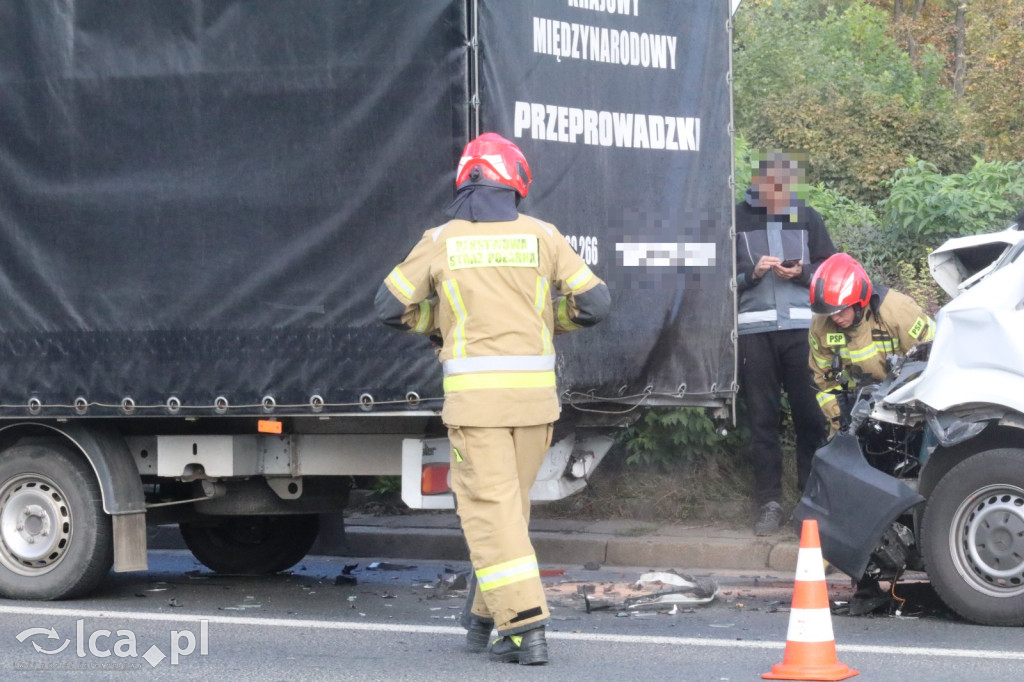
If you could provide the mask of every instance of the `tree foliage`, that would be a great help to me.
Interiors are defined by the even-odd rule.
[[[890,193],[884,204],[885,221],[899,238],[922,249],[937,246],[950,237],[969,235],[991,230],[998,223],[1007,222],[1015,216],[1020,205],[1024,204],[1024,163],[990,162],[978,158],[969,173],[942,175],[933,163],[911,158],[909,166],[898,171],[890,183]]]
[[[1024,93],[1024,8],[1019,0],[973,0],[968,9],[971,20],[968,26],[968,65],[965,100],[970,108],[972,121],[986,142],[985,158],[1004,161],[1024,159],[1024,105],[1021,100]]]
[[[964,172],[971,167],[973,156],[982,152],[982,144],[971,136],[942,78],[944,57],[926,43],[919,48],[916,64],[889,33],[887,13],[861,0],[824,6],[813,0],[746,0],[736,15],[734,50],[734,92],[736,127],[756,147],[798,149],[809,153],[809,179],[824,183],[861,202],[872,203],[885,198],[885,183],[909,156],[927,159],[943,172]]]
[[[837,248],[857,257],[874,281],[897,288],[934,313],[946,298],[927,272],[926,253],[947,238],[1004,228],[1024,206],[1024,42],[1024,8],[1019,0],[745,0],[736,15],[733,69],[736,135],[734,181],[737,201],[750,182],[752,149],[795,149],[809,154],[807,202],[822,214]],[[737,431],[724,438],[702,409],[652,409],[624,435],[629,463],[658,466],[683,464],[697,467],[710,461],[737,462],[744,434]]]
[[[884,0],[867,0],[872,5],[891,14],[890,32],[905,48],[913,61],[919,45],[928,45],[943,58],[943,80],[962,100],[970,126],[978,131],[985,143],[984,158],[1004,161],[1024,159],[1024,108],[1019,105],[1020,93],[1024,87],[1024,11],[1019,0]]]

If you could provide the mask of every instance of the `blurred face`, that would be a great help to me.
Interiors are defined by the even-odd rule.
[[[787,208],[793,205],[798,185],[802,180],[802,168],[785,166],[770,166],[766,168],[758,168],[752,178],[752,184],[769,209],[780,209]]]
[[[838,326],[843,329],[847,328],[853,323],[855,316],[855,311],[853,306],[850,306],[837,313],[830,315],[830,319]]]

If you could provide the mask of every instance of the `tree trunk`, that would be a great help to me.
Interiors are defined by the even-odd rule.
[[[953,88],[955,99],[961,100],[965,92],[966,59],[965,50],[966,18],[967,0],[961,0],[957,5],[955,17],[955,31]]]

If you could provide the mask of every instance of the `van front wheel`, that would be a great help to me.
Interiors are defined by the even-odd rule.
[[[1012,448],[990,450],[971,456],[950,470],[935,487],[926,503],[922,523],[922,548],[928,574],[934,588],[944,602],[963,617],[984,625],[1024,625],[1024,450]]]

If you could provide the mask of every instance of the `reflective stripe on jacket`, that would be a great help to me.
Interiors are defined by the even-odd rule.
[[[826,315],[815,315],[809,330],[810,357],[809,362],[818,390],[817,401],[828,420],[839,418],[840,409],[834,397],[842,390],[838,381],[825,378],[838,354],[842,369],[846,372],[850,388],[854,388],[858,375],[861,383],[880,381],[888,374],[887,355],[904,355],[916,344],[934,339],[935,323],[911,298],[897,291],[882,289],[872,300],[880,299],[877,316],[870,308],[864,313],[864,318],[856,327],[843,330]]]
[[[793,207],[791,215],[780,216],[768,215],[764,209],[751,204],[749,198],[736,206],[736,262],[738,301],[738,334],[744,334],[809,328],[812,316],[809,301],[809,283],[814,271],[822,261],[833,254],[835,250],[821,217],[814,209],[801,203]],[[763,255],[775,256],[781,260],[798,259],[803,263],[803,271],[799,277],[789,280],[777,278],[770,271],[756,281],[752,276],[756,264]]]
[[[444,372],[445,403],[442,416],[446,424],[462,426],[523,426],[555,422],[559,413],[552,335],[596,322],[606,314],[610,301],[605,284],[595,275],[554,226],[522,214],[515,221],[473,222],[457,219],[426,232],[407,257],[386,278],[383,286],[406,307],[401,320],[410,331],[427,334],[438,329],[444,341],[439,356]]]

